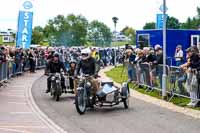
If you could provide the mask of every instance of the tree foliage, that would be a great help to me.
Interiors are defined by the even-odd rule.
[[[198,6],[197,8],[197,15],[196,16],[191,18],[192,17],[188,17],[187,21],[186,22],[181,24],[181,29],[198,29],[200,25],[200,9]]]
[[[200,9],[198,6],[197,9],[197,15],[194,17],[187,17],[189,18],[185,21],[187,22],[182,23],[181,24],[177,18],[168,16],[167,21],[167,28],[170,29],[198,29],[200,25]],[[155,29],[156,27],[155,28],[155,23],[153,22],[149,22],[151,23],[146,23],[144,27],[142,28],[145,29]]]
[[[71,14],[66,17],[62,15],[59,15],[53,19],[50,19],[44,29],[44,34],[47,39],[48,37],[49,42],[53,45],[60,46],[58,45],[71,46],[78,46],[83,45],[87,42],[86,41],[88,23],[87,19],[84,16],[80,15],[76,16],[73,14]]]
[[[112,34],[110,28],[103,23],[96,20],[95,20],[91,22],[88,27],[88,37],[89,43],[90,41],[93,45],[98,46],[109,46],[111,44]]]
[[[155,22],[149,22],[145,24],[143,28],[144,29],[155,29],[156,28],[155,25],[156,25]]]
[[[129,43],[133,45],[135,45],[136,32],[135,29],[134,29],[131,27],[126,26],[124,29],[123,28],[121,32],[126,36],[130,38],[131,40]]]
[[[168,16],[167,19],[167,28],[170,29],[179,29],[180,27],[180,23],[178,19],[177,18]]]
[[[44,40],[43,29],[42,27],[38,26],[34,27],[34,28],[32,32],[32,39],[31,43],[34,44],[39,44]]]

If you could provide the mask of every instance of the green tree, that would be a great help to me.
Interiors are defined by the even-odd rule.
[[[136,32],[135,29],[134,29],[131,27],[126,26],[124,29],[123,28],[121,32],[126,36],[130,38],[131,40],[129,43],[133,45],[135,45]]]
[[[180,24],[178,19],[177,18],[168,16],[167,19],[167,28],[170,29],[179,29],[180,28]]]
[[[200,9],[198,6],[197,9],[197,15],[194,17],[193,18],[189,17],[188,18],[186,22],[181,24],[181,29],[198,29],[200,25]]]
[[[64,15],[59,15],[53,19],[49,20],[47,25],[45,26],[44,31],[45,37],[47,38],[51,45],[55,45],[60,46],[58,45],[71,46],[78,46],[83,45],[87,42],[86,41],[88,22],[87,20],[84,16],[80,15],[76,16],[72,14],[71,14],[66,17],[62,16]]]
[[[34,28],[32,32],[32,39],[31,43],[34,44],[41,44],[43,42],[44,36],[43,32],[43,28],[39,26],[38,26],[34,27]]]
[[[180,24],[178,19],[177,18],[168,16],[167,19],[167,28],[170,29],[179,29],[180,28]],[[143,28],[144,29],[156,29],[156,23],[154,22],[148,22],[148,24],[147,22]]]
[[[89,43],[90,41],[93,45],[102,47],[103,46],[110,46],[112,38],[112,34],[110,28],[106,25],[103,23],[96,20],[95,20],[91,22],[88,27],[88,35]]]
[[[144,29],[155,29],[156,28],[155,25],[156,25],[155,22],[149,22],[148,24],[147,22],[143,28]]]
[[[78,46],[82,45],[82,46],[86,44],[87,42],[87,38],[86,40],[87,34],[88,22],[86,18],[84,16],[80,15],[76,16],[72,14],[67,16],[67,21],[70,26],[69,30],[67,34],[68,34],[68,39],[70,40],[71,46]]]

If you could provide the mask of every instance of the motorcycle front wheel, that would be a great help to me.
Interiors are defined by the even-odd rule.
[[[77,112],[81,115],[83,115],[85,113],[87,105],[87,94],[85,89],[81,89],[80,91],[79,89],[75,97],[75,103]]]

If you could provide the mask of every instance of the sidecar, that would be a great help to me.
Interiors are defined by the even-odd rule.
[[[120,105],[118,104],[122,103],[124,104],[124,108],[127,109],[129,108],[129,102],[130,92],[129,88],[128,83],[123,83],[121,88],[120,88],[116,86],[115,86],[113,82],[102,82],[101,85],[100,90],[96,93],[97,99],[96,105],[101,107],[104,106],[111,106],[111,107],[116,105]]]

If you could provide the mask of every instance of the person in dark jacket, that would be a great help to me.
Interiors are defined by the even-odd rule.
[[[187,63],[184,64],[180,66],[180,67],[184,69],[186,66],[187,70],[187,79],[186,83],[188,84],[187,89],[189,91],[190,95],[191,101],[188,105],[188,106],[195,107],[199,104],[199,101],[195,99],[200,99],[200,86],[199,88],[200,80],[200,59],[198,51],[193,47],[191,47],[186,50],[187,54]],[[192,79],[196,78],[196,81]]]
[[[33,73],[35,72],[35,54],[33,50],[31,49],[28,56],[30,67],[30,72]]]
[[[82,57],[80,61],[77,66],[77,68],[75,74],[76,76],[82,74],[80,73],[85,74],[90,76],[94,76],[90,78],[90,82],[92,83],[92,94],[95,95],[99,88],[99,83],[97,79],[94,78],[96,77],[98,72],[96,70],[96,63],[95,59],[91,57],[91,53],[90,49],[84,49],[81,51],[81,55]],[[75,81],[75,90],[77,87],[77,81]],[[76,93],[76,90],[75,91]]]
[[[152,50],[148,47],[144,47],[143,49],[144,55],[143,61],[141,62],[146,63],[151,63],[155,61],[156,59],[156,57],[149,51]]]
[[[6,62],[6,60],[5,49],[6,48],[2,47],[0,49],[0,63],[5,62]]]
[[[87,74],[91,76],[94,76],[96,73],[96,63],[95,59],[90,56],[90,53],[87,53],[87,50],[86,52],[82,52],[82,58],[79,63],[77,67],[77,70],[76,75],[79,75],[80,73],[80,69],[83,74]]]
[[[46,70],[47,75],[49,73],[60,73],[61,71],[62,69],[66,75],[67,73],[66,69],[64,65],[60,60],[59,62],[59,54],[55,53],[52,60],[49,62],[48,62]],[[47,79],[47,88],[46,93],[49,93],[50,92],[51,84],[51,77],[50,75]],[[61,77],[61,85],[64,92],[66,92],[65,79],[62,75]]]
[[[155,66],[156,66],[156,75],[158,75],[160,82],[160,88],[162,88],[162,79],[163,71],[163,67],[159,65],[163,65],[163,51],[161,46],[160,45],[156,45],[155,48],[156,55],[155,58],[155,62],[154,60],[152,64]]]

